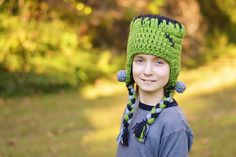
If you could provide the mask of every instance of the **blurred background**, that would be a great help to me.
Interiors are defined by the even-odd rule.
[[[184,94],[176,94],[176,98],[185,113],[194,132],[195,138],[190,157],[236,157],[236,136],[235,132],[236,126],[236,10],[236,0],[227,0],[223,2],[219,0],[138,0],[5,0],[0,0],[0,157],[69,157],[95,157],[108,157],[115,156],[116,148],[116,138],[119,132],[119,127],[127,98],[127,92],[125,84],[116,82],[116,74],[118,70],[125,68],[126,54],[126,47],[130,21],[135,16],[148,13],[165,15],[176,19],[185,25],[187,33],[183,42],[182,69],[179,79],[187,84],[187,89]]]

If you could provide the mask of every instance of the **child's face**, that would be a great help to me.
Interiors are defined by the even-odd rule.
[[[153,55],[149,55],[139,54],[141,55],[136,55],[134,58],[132,66],[132,70],[133,78],[135,82],[138,86],[140,91],[147,92],[155,92],[161,90],[163,90],[165,85],[168,83],[170,70],[169,64],[164,60]]]

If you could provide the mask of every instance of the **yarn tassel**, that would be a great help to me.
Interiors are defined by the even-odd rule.
[[[128,146],[129,140],[129,132],[128,128],[130,123],[133,116],[133,115],[135,108],[135,96],[134,85],[132,84],[129,85],[127,85],[128,90],[129,94],[127,106],[126,110],[124,114],[124,115],[123,119],[124,117],[122,124],[123,122],[123,127],[122,127],[119,135],[117,139],[117,142],[125,146]]]
[[[124,127],[120,133],[117,139],[117,143],[119,143],[125,146],[128,146],[129,140],[129,133],[128,129]]]
[[[128,128],[125,128],[122,136],[122,143],[121,144],[125,146],[128,146],[129,140],[129,133]]]
[[[134,135],[138,140],[139,142],[144,143],[148,132],[149,130],[149,125],[146,120],[141,121],[143,122],[137,123],[136,123],[134,127],[133,126],[132,131]]]

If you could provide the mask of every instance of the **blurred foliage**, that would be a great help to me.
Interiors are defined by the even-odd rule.
[[[60,0],[1,0],[0,3],[0,75],[0,93],[9,94],[19,91],[31,91],[38,90],[47,91],[59,88],[72,87],[77,87],[86,83],[91,83],[102,77],[106,77],[110,78],[117,70],[125,67],[125,51],[130,19],[134,16],[144,13],[162,14],[174,17],[186,25],[187,35],[184,41],[183,56],[183,65],[186,67],[195,67],[220,55],[229,44],[235,43],[236,7],[236,2],[232,0],[226,0],[223,4],[218,0],[211,0],[207,1],[199,0],[185,0],[181,1],[173,0],[142,0],[138,1],[132,0]],[[219,50],[218,47],[220,47],[221,52],[214,50]]]
[[[208,24],[208,28],[205,36],[206,40],[205,45],[204,43],[205,52],[202,57],[208,61],[215,58],[215,57],[224,55],[228,51],[232,51],[227,49],[235,45],[236,41],[236,1],[234,0],[228,0],[223,2],[218,0],[210,0],[206,1],[202,0],[198,0],[201,10],[201,12],[206,20]]]

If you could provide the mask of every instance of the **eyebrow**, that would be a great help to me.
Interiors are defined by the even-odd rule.
[[[139,58],[144,59],[146,58],[141,55],[138,55],[133,58]],[[156,56],[155,55],[153,59],[158,59],[165,60],[163,58]]]
[[[133,57],[135,58],[139,58],[144,59],[144,57],[142,56],[136,55],[138,56]]]

